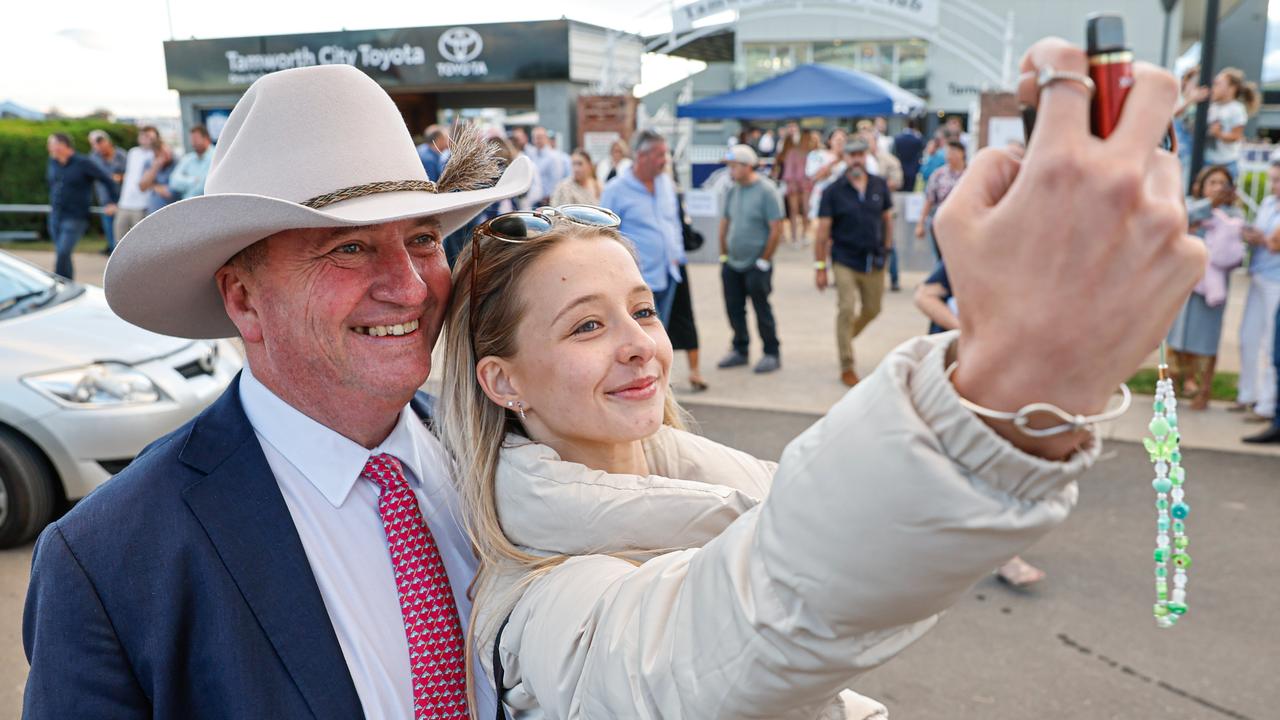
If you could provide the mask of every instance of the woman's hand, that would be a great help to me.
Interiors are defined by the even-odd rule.
[[[925,235],[924,219],[923,218],[917,222],[915,226],[914,233],[915,238],[919,239],[923,239]]]
[[[1242,230],[1242,237],[1245,242],[1251,245],[1260,246],[1265,244],[1265,238],[1262,232],[1254,226],[1246,225]]]
[[[1034,75],[1046,65],[1065,72],[1088,73],[1086,54],[1059,38],[1038,41],[1023,59],[1020,101],[1039,104],[1036,132],[1022,162],[998,149],[985,149],[977,157],[935,219],[935,229],[956,294],[964,305],[954,384],[961,395],[984,407],[1012,412],[1032,402],[1049,402],[1078,415],[1102,412],[1111,396],[1158,344],[1205,266],[1204,244],[1187,237],[1179,160],[1156,146],[1166,131],[1178,89],[1170,74],[1146,63],[1134,64],[1134,82],[1117,129],[1106,141],[1089,134],[1090,95],[1080,83],[1058,80],[1037,93]],[[1073,433],[1037,440],[1025,436],[1008,423],[992,422],[991,427],[1025,450],[1051,458],[1066,457],[1085,437]],[[1032,426],[1058,424],[1053,418]]]

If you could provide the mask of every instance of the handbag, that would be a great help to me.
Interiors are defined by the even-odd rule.
[[[686,252],[691,252],[699,250],[703,245],[705,241],[703,234],[694,229],[688,221],[687,217],[684,211],[682,194],[677,194],[677,198],[678,212],[681,220],[683,247]]]

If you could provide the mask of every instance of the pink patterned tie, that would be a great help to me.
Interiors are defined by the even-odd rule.
[[[379,509],[390,551],[408,644],[412,677],[415,718],[468,718],[465,688],[464,639],[454,599],[444,565],[431,533],[426,526],[417,501],[404,476],[399,460],[387,453],[370,457],[361,475],[380,487]]]

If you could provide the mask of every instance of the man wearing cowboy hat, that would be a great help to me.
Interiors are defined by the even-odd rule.
[[[44,531],[36,547],[24,621],[24,644],[31,668],[23,703],[28,718],[102,717],[419,718],[468,716],[462,637],[475,561],[458,519],[445,453],[423,425],[416,389],[425,382],[451,287],[441,239],[492,202],[526,192],[534,169],[520,158],[501,175],[478,136],[459,134],[448,169],[431,183],[393,101],[367,75],[338,64],[278,72],[256,81],[232,112],[217,147],[204,195],[167,206],[135,226],[107,265],[106,290],[111,307],[125,319],[156,332],[192,338],[242,337],[248,364],[236,383],[193,421],[150,446],[129,467]],[[484,718],[496,712],[492,689],[481,682],[475,709]]]

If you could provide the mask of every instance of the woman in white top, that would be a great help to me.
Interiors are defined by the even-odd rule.
[[[586,204],[593,205],[599,202],[601,185],[595,174],[590,156],[580,147],[571,153],[572,175],[561,182],[555,189],[551,198],[552,205]]]
[[[816,220],[822,193],[828,186],[844,172],[844,148],[847,138],[847,133],[839,127],[832,129],[827,138],[826,147],[816,149],[810,152],[806,161],[806,173],[813,182],[808,211],[809,218]]]
[[[1167,73],[1139,62],[1119,131],[1105,141],[1089,135],[1087,95],[1064,83],[1044,89],[1040,126],[1054,144],[1032,150],[1024,163],[997,149],[981,153],[939,216],[954,284],[967,301],[960,332],[913,339],[890,353],[873,373],[788,446],[777,466],[683,431],[668,386],[672,350],[628,241],[597,219],[608,212],[590,208],[568,220],[529,213],[500,217],[477,229],[453,272],[439,427],[457,462],[456,481],[480,564],[467,649],[496,683],[500,699],[521,719],[641,717],[674,719],[862,720],[884,714],[880,705],[847,690],[860,674],[895,655],[930,628],[967,587],[1061,521],[1076,499],[1075,479],[1101,452],[1096,430],[1068,427],[1049,437],[1029,437],[1012,423],[980,417],[960,402],[1005,411],[1043,400],[1084,416],[1101,412],[1118,385],[1151,353],[1205,265],[1204,245],[1186,237],[1177,159],[1155,147],[1169,120],[1177,88]],[[1048,39],[1030,50],[1021,101],[1034,103],[1037,68],[1087,69],[1083,51]],[[1044,429],[1061,421],[1037,414],[1029,427]],[[1116,267],[1132,268],[1124,283],[1107,282]],[[1096,183],[1062,183],[1088,172]],[[1024,300],[1041,298],[1031,319]]]
[[[1240,158],[1245,126],[1248,120],[1257,110],[1261,101],[1261,96],[1255,83],[1247,82],[1242,71],[1236,68],[1226,68],[1217,74],[1213,82],[1211,92],[1211,103],[1208,115],[1208,136],[1204,158],[1206,165],[1221,165],[1226,167],[1234,181],[1238,179],[1238,163]]]

